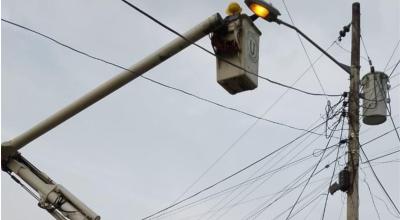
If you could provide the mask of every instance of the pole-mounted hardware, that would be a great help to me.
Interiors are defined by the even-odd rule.
[[[351,71],[350,67],[338,61],[326,51],[323,49],[316,43],[298,28],[279,19],[278,17],[281,15],[278,9],[277,9],[271,4],[265,1],[261,0],[245,0],[245,3],[256,16],[264,19],[270,22],[274,22],[278,24],[281,24],[294,30],[298,33],[320,51],[336,64],[342,69],[350,75]],[[257,17],[252,16],[254,21]]]
[[[333,183],[329,188],[329,191],[332,196],[336,191],[341,190],[342,192],[346,192],[349,189],[350,185],[350,172],[349,172],[347,167],[346,167],[341,171],[339,173],[338,178],[338,182]]]

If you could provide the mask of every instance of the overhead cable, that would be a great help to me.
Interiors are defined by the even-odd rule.
[[[380,180],[372,166],[369,159],[366,154],[363,148],[361,148],[361,150],[371,170],[375,178],[379,184],[381,188],[384,192],[387,197],[399,215],[400,215],[400,211],[396,205],[387,191]]]
[[[391,78],[394,72],[398,66],[400,62],[400,58],[397,62],[389,75],[389,78]]]
[[[389,134],[399,128],[400,128],[400,127],[396,127],[396,128],[390,130],[380,135],[365,142],[359,145],[362,147],[375,141]]]
[[[362,35],[360,35],[361,40],[363,48],[367,56],[369,65],[371,69],[371,71],[374,71],[374,69],[371,58],[370,57],[367,49]]]
[[[391,156],[392,155],[400,152],[400,150],[398,150],[385,154],[378,156],[367,161],[362,162],[363,164],[368,163],[372,161],[384,158],[388,156]]]
[[[266,121],[275,124],[290,128],[296,130],[302,131],[306,131],[306,129],[299,128],[286,124],[268,119],[259,116],[231,107],[221,104],[206,98],[204,98],[192,93],[179,88],[174,87],[161,82],[155,80],[145,76],[139,76],[142,78],[151,82],[159,85],[169,89],[177,91],[181,93],[192,97],[228,110],[234,111],[250,117],[255,118],[259,120]],[[127,71],[132,72],[127,68],[122,66],[106,60],[92,55],[72,47],[44,34],[29,28],[13,22],[5,19],[1,19],[2,21],[18,27],[36,34],[41,36],[55,43],[71,50],[75,52],[90,58],[107,64],[118,68]],[[318,134],[317,132],[313,134]]]
[[[172,204],[178,201],[195,185],[225,156],[235,147],[240,140],[250,132],[250,130],[256,126],[259,120],[257,119],[254,123],[249,126],[228,148],[219,156],[217,158],[200,176],[181,193],[179,197],[172,202]],[[283,93],[275,100],[273,104],[269,106],[267,110],[263,113],[261,117],[264,117],[290,90],[291,89],[288,89]],[[290,85],[292,86],[296,84],[308,71],[311,67],[311,65]],[[314,60],[312,64],[314,64],[322,58],[323,54],[322,53],[319,57]],[[325,50],[328,50],[333,46],[335,41],[331,43],[331,45]],[[338,104],[342,101],[343,97],[339,100]]]
[[[301,192],[297,198],[290,211],[286,219],[289,219],[291,215],[292,212],[297,204],[309,182],[313,176],[313,175],[318,167],[325,153],[325,151],[324,151],[320,159],[316,165],[312,173],[308,179],[306,184],[303,188]],[[339,123],[336,125],[335,126],[333,132],[332,130],[329,139],[325,148],[327,148],[328,147],[332,137],[336,128],[340,123],[340,119],[339,118]]]
[[[229,153],[239,142],[242,139],[258,124],[259,120],[260,119],[257,119],[240,135],[239,136],[227,149],[223,151],[223,153],[219,156],[217,158],[204,172],[200,174],[198,178],[191,184],[181,193],[179,197],[172,202],[173,203],[180,200],[185,194],[201,180],[211,169]],[[261,117],[265,117],[265,115],[279,103],[279,101],[291,90],[288,88],[264,111],[264,112],[261,116]],[[311,68],[311,65],[305,69],[300,75],[290,86],[294,86]],[[314,64],[318,61],[323,57],[323,52],[319,57],[314,60],[312,64]],[[331,45],[325,50],[327,51],[334,45],[335,41],[331,43]]]
[[[253,193],[263,185],[276,174],[283,170],[277,170],[270,175],[262,181],[238,200],[239,203],[245,199]],[[223,205],[223,207],[218,209],[218,210],[222,209],[231,203],[235,199],[238,197],[248,189],[250,189],[253,184],[251,184],[241,190],[238,194]],[[266,166],[270,162],[274,160],[279,154],[284,152],[281,151],[272,158],[261,167],[252,174],[249,178],[253,177],[255,175]],[[276,166],[278,163],[283,161],[286,157],[290,155],[290,153],[286,153],[273,164],[270,166],[268,170],[263,172],[269,172],[269,170]],[[293,147],[288,151],[293,152],[311,136],[309,134],[305,139],[299,142],[296,146]],[[302,152],[313,143],[321,137],[323,136],[321,135],[322,136],[317,136],[313,141],[305,146],[300,152]],[[232,209],[227,209],[226,211],[219,216],[216,220],[220,219],[230,211]],[[295,153],[295,156],[292,157],[286,162],[290,164],[293,159],[297,157],[300,153]],[[216,206],[220,204],[215,205]]]
[[[316,164],[312,166],[300,175],[291,183],[287,184],[284,188],[287,188],[299,181],[304,177],[310,172],[313,171],[309,178],[303,181],[302,183],[306,183],[302,191],[303,193],[305,187],[307,186],[311,179],[311,178],[315,176],[330,166],[330,164],[325,166],[325,167],[316,172],[315,173],[316,169],[314,168],[318,167],[318,164],[320,164],[322,160],[328,157],[335,150],[332,150],[332,151],[326,154],[326,156],[324,152],[321,156],[320,159]],[[284,197],[290,193],[291,192],[287,192],[287,193],[282,194],[278,197],[268,204],[267,204],[269,201],[264,202],[253,211],[250,212],[245,219],[255,219],[258,217],[266,210],[271,206]],[[295,206],[294,206],[295,205],[291,206],[291,212]],[[331,139],[329,139],[328,141],[328,145],[329,143]],[[299,198],[296,203],[299,202],[300,198]],[[334,132],[333,130],[331,134],[335,133]],[[328,149],[327,146],[325,150]]]
[[[226,177],[207,187],[187,197],[156,212],[150,215],[143,218],[141,219],[145,220],[150,218],[156,215],[174,207],[190,199],[203,193],[228,180],[248,169],[259,163],[264,160],[290,145],[299,139],[307,134],[309,132],[306,132],[292,140],[286,144],[278,148],[257,160],[253,162],[239,170]],[[311,129],[311,132],[326,123],[324,121]]]
[[[312,61],[311,60],[310,56],[303,42],[302,38],[301,38],[299,33],[297,32],[296,32],[298,39],[304,51],[308,61],[316,78],[323,93],[324,94],[326,95],[326,93],[321,81],[316,71]],[[286,0],[282,0],[285,9],[288,14],[290,20],[293,26],[295,26],[295,24],[290,12],[288,9],[287,5],[285,1]],[[326,98],[328,101],[327,95]]]
[[[294,212],[290,219],[294,218],[296,215],[300,213],[308,207],[314,202],[326,193],[318,192],[317,189],[322,190],[320,189],[325,189],[326,185],[326,182],[322,184],[317,188],[317,187],[309,193],[302,198],[299,202],[305,201],[308,198],[315,194],[317,194],[317,195],[304,205]],[[274,220],[277,219],[288,211],[289,211],[291,207],[289,207],[278,215],[273,218]]]
[[[264,178],[273,174],[284,170],[295,165],[308,160],[316,156],[312,153],[289,163],[283,165],[275,169],[266,171],[263,173],[257,176],[243,181],[235,185],[229,187],[220,191],[213,193],[195,201],[165,212],[158,216],[152,217],[151,219],[159,218],[165,215],[166,214],[180,210],[184,208],[186,209],[189,205],[191,207],[195,204],[201,202],[207,201],[211,198],[214,198],[222,194],[233,191],[243,186],[246,186],[258,181]],[[294,189],[299,187],[302,185],[299,185],[293,188]],[[234,204],[237,204],[242,202],[242,200],[241,200],[238,202]],[[285,190],[283,190],[276,193],[277,194],[284,191]],[[340,158],[344,156],[343,154]]]
[[[400,44],[400,40],[398,40],[394,48],[392,53],[385,66],[384,71],[384,73],[387,69],[387,68],[389,65],[392,59]]]
[[[336,41],[335,42],[335,43],[339,48],[348,53],[351,54],[351,51],[345,48]],[[368,62],[368,59],[365,57],[360,55],[360,58],[367,62]]]
[[[363,181],[366,185],[370,195],[371,200],[373,204],[375,211],[376,215],[377,213],[378,220],[381,220],[379,212],[375,202],[374,196],[371,190],[371,188],[368,182],[367,181],[367,176],[362,167],[360,165],[360,170],[363,172],[364,176]]]
[[[322,217],[321,219],[323,220],[325,215],[328,199],[329,193],[329,189],[325,197],[325,199],[323,211]],[[333,179],[335,174],[336,168],[338,161],[335,161],[334,167],[329,184],[330,187],[332,184]],[[340,136],[340,142],[341,144],[342,139],[344,124],[344,122],[345,120],[342,121]],[[338,160],[339,156],[340,148],[340,143],[337,150],[336,160]]]
[[[391,203],[392,205],[396,210],[399,215],[400,215],[400,211],[396,205],[387,191],[380,180],[370,162],[368,161],[370,161],[364,150],[364,149],[361,144],[362,143],[358,143],[360,146],[361,151],[365,158],[375,178],[379,184],[379,185]],[[354,130],[354,126],[349,126],[353,128],[353,132],[355,132]],[[397,128],[396,127],[393,129],[397,131]],[[376,141],[376,138],[375,139]]]
[[[398,131],[398,129],[396,125],[392,116],[391,103],[389,102],[384,101],[384,103],[389,113],[389,117],[391,121],[398,139],[398,140],[400,144],[400,135]],[[381,91],[383,95],[384,93],[383,94],[384,91],[383,87],[380,83],[379,85],[380,91]],[[389,99],[390,101],[390,93],[388,93]],[[399,64],[400,63],[400,59],[399,62],[397,64]],[[395,68],[398,66],[396,64],[396,67]]]
[[[266,178],[256,186],[250,191],[243,196],[239,201],[239,202],[244,200],[254,192],[273,176],[273,175],[278,172],[275,172],[272,174],[267,178]],[[289,154],[285,154],[284,156],[280,158],[277,162],[270,166],[271,167],[270,169],[275,166],[280,162],[284,160]],[[309,136],[307,138],[300,142],[295,146],[290,149],[290,152],[294,152]],[[225,204],[225,206],[227,205],[239,196],[245,191],[248,189],[243,189],[242,191],[229,201]],[[319,136],[312,141],[308,144],[301,150],[298,152],[302,152],[319,138],[322,136]],[[219,216],[216,220],[220,219],[231,210],[229,209]],[[295,156],[291,157],[288,161],[289,163],[298,156],[298,153],[295,153]],[[254,175],[260,170],[264,168],[266,165],[265,163],[262,167],[253,174]],[[274,160],[274,158],[272,158],[268,161],[270,161]],[[248,188],[252,187],[251,186],[250,184],[247,188]],[[278,154],[277,153],[274,157],[278,156]],[[340,110],[336,111],[340,113]],[[312,156],[315,156],[313,152]],[[333,105],[336,106],[336,105],[337,104]]]
[[[298,176],[290,183],[285,186],[282,194],[278,197],[268,204],[267,204],[270,200],[267,201],[262,204],[249,214],[248,214],[246,219],[251,219],[259,216],[263,212],[271,206],[287,195],[295,189],[294,187],[292,190],[285,190],[291,186],[296,184],[311,171],[315,168],[315,165],[312,165],[311,167],[304,172]],[[313,174],[312,176],[314,177],[326,169],[329,168],[332,163],[336,162],[336,160],[327,164],[322,168],[318,171]],[[334,150],[333,150],[329,152],[322,159],[326,159],[330,154],[334,152]],[[304,185],[302,184],[307,183],[308,179],[303,180],[299,185]],[[344,156],[347,154],[343,154],[339,159]],[[289,207],[292,208],[292,207],[293,206]]]

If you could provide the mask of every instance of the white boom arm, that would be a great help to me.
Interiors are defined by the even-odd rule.
[[[177,38],[158,50],[146,57],[130,68],[100,85],[93,90],[83,96],[34,126],[30,129],[10,140],[2,143],[1,149],[2,153],[2,169],[9,173],[13,172],[18,176],[40,195],[40,200],[39,204],[48,211],[55,218],[59,220],[99,220],[100,216],[95,213],[80,201],[63,187],[55,183],[46,175],[37,169],[18,153],[18,150],[42,135],[80,112],[113,92],[184,49],[193,43],[212,32],[223,25],[223,20],[219,14],[214,14],[188,31],[181,37]]]

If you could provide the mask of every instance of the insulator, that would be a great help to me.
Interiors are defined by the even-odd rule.
[[[341,37],[345,37],[346,33],[345,31],[341,30],[339,33]]]

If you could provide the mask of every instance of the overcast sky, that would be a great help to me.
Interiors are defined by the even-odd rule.
[[[26,158],[57,182],[65,187],[105,219],[139,219],[165,207],[173,202],[231,146],[231,150],[182,197],[188,196],[214,183],[264,156],[299,136],[302,132],[231,111],[139,78],[31,143],[20,151]],[[1,27],[1,54],[2,142],[20,134],[48,116],[121,71],[117,68],[83,56],[32,33],[2,22]],[[1,17],[39,31],[75,48],[127,67],[177,37],[120,1],[102,0],[73,0],[65,1],[43,0],[2,0]],[[322,122],[327,101],[324,96],[310,96],[292,90],[279,98],[287,89],[260,80],[258,89],[231,96],[216,81],[215,58],[195,47],[190,47],[147,73],[147,77],[242,111],[300,128],[309,128],[315,121]],[[276,193],[320,160],[317,154],[307,160],[255,183],[184,210],[164,219],[241,219],[250,215],[272,198],[264,196]],[[256,24],[262,33],[260,40],[259,75],[290,85],[309,67],[309,61],[295,32],[281,25],[258,20]],[[389,72],[400,58],[400,48],[390,57],[400,37],[400,2],[396,0],[375,1],[363,0],[361,4],[362,35],[369,55],[376,69]],[[351,21],[351,0],[309,0],[305,1],[285,0],[286,4],[296,25],[324,48],[330,46],[343,26]],[[222,15],[230,1],[201,0],[138,1],[131,2],[180,32],[184,32],[217,11]],[[328,141],[324,136],[307,135],[275,155],[237,176],[194,198],[191,202],[239,183],[251,177],[283,165],[324,148]],[[48,213],[37,206],[37,202],[7,175],[1,174],[1,218],[9,220],[36,219],[53,219]],[[361,164],[360,179],[360,219],[378,219],[366,182],[369,184],[380,218],[386,220],[395,219],[395,211],[366,164]],[[315,197],[315,202],[293,217],[297,219],[321,219],[325,196],[315,196],[326,193],[333,170],[332,166],[312,178],[303,195],[315,192],[297,205],[294,214]],[[324,56],[313,66],[327,94],[340,94],[348,89],[348,75]],[[398,153],[372,163],[381,181],[396,204],[400,207],[400,166]],[[400,149],[400,142],[393,132],[364,147],[369,159]],[[301,191],[300,186],[261,213],[258,219],[285,219],[288,213],[278,216],[294,203]],[[339,192],[329,196],[325,220],[345,219],[345,193]],[[394,128],[389,118],[384,124],[377,126],[361,125],[361,144]],[[322,89],[313,71],[307,71],[294,86],[305,90],[321,93]],[[390,90],[392,113],[395,123],[400,126],[400,88]],[[350,54],[336,45],[328,51],[340,61],[349,64]],[[281,19],[291,23],[282,0],[273,0],[273,4],[281,11]],[[320,57],[320,52],[304,41],[305,47],[312,61]],[[322,161],[318,170],[336,159],[336,151]],[[392,88],[400,83],[399,67],[391,79]],[[350,49],[350,33],[340,43],[344,49]],[[362,58],[361,76],[369,72],[368,63]],[[206,36],[198,43],[210,49],[210,40]],[[343,156],[336,171],[344,169],[345,161]],[[243,13],[250,13],[242,1]],[[339,98],[328,98],[334,104]],[[340,151],[340,156],[347,150],[344,146]],[[337,144],[339,139],[332,139],[331,144]],[[310,171],[302,180],[309,178]],[[323,126],[317,132],[325,131]]]

